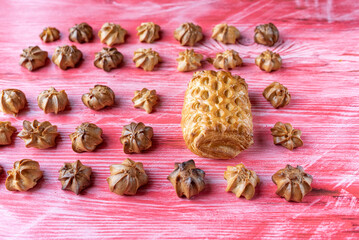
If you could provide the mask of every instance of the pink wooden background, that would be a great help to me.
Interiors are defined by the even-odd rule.
[[[48,150],[26,149],[21,139],[14,137],[14,144],[0,148],[1,156],[0,165],[9,171],[14,161],[27,158],[39,161],[45,177],[35,189],[24,193],[10,192],[4,188],[5,174],[0,175],[0,239],[64,239],[81,238],[86,239],[125,238],[129,239],[168,238],[226,238],[266,238],[357,239],[359,235],[358,199],[359,195],[359,134],[359,76],[359,2],[351,0],[241,1],[185,0],[175,3],[164,1],[133,1],[127,4],[123,1],[35,0],[30,1],[0,0],[0,88],[17,88],[24,91],[29,103],[27,108],[16,117],[0,114],[0,121],[10,121],[20,132],[23,120],[47,120],[58,126],[60,134],[57,147]],[[206,39],[194,48],[207,58],[230,48],[239,52],[244,62],[244,66],[231,71],[247,79],[254,121],[254,145],[234,159],[225,161],[199,158],[187,149],[182,138],[180,125],[183,97],[192,73],[180,73],[176,71],[176,57],[184,48],[173,37],[173,30],[187,20],[201,25]],[[96,34],[104,22],[120,23],[130,33],[126,43],[117,47],[124,55],[126,64],[121,68],[107,73],[93,66],[94,53],[103,47],[97,36],[91,44],[76,44],[85,56],[80,68],[62,71],[52,63],[36,72],[29,72],[18,65],[20,51],[30,45],[38,45],[52,55],[56,46],[69,44],[67,28],[84,21],[92,25]],[[123,197],[110,192],[106,181],[110,164],[122,162],[126,157],[143,162],[150,180],[148,185],[140,189],[137,196]],[[289,203],[275,195],[275,188],[270,175],[287,164],[300,165],[314,177],[312,192],[305,197],[303,203]],[[174,162],[181,162],[194,158],[198,167],[206,172],[207,189],[192,200],[178,198],[166,177],[173,169]],[[253,43],[254,26],[272,21],[280,31],[280,40],[272,49],[283,57],[283,68],[270,74],[261,71],[254,65],[254,58],[267,48]],[[237,199],[234,194],[224,192],[226,184],[223,175],[227,165],[235,165],[241,162],[258,173],[261,183],[253,200]],[[133,121],[142,121],[154,128],[154,147],[146,153],[127,156],[123,151],[119,139],[122,126]],[[71,162],[78,159],[93,168],[93,186],[77,196],[71,192],[61,190],[57,172],[64,162]],[[104,130],[104,143],[95,152],[78,154],[72,151],[69,136],[83,121],[92,121]],[[273,145],[269,129],[277,121],[289,122],[303,131],[304,146],[292,152],[284,148]],[[81,102],[81,95],[96,83],[110,86],[116,93],[117,106],[98,112],[89,110]],[[36,96],[50,86],[67,91],[71,105],[70,109],[58,115],[45,114],[37,107]],[[292,96],[291,105],[279,110],[274,109],[262,96],[263,89],[274,80],[287,86]],[[139,47],[152,48],[159,52],[164,61],[154,72],[146,72],[136,68],[132,62],[133,53]],[[134,91],[143,87],[157,90],[161,101],[155,112],[149,115],[142,110],[134,109],[131,100]],[[242,37],[239,44],[227,46],[210,39],[212,26],[223,22],[234,25],[241,31]],[[135,28],[144,21],[154,21],[162,27],[162,39],[154,44],[139,43]],[[62,32],[61,40],[50,44],[43,44],[38,36],[45,26],[55,26]],[[205,63],[203,69],[214,69],[211,65]]]

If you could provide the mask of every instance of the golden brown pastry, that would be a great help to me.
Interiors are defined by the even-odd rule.
[[[261,53],[255,60],[255,64],[262,70],[268,72],[274,71],[280,69],[280,68],[282,64],[282,60],[279,54],[269,51],[271,50],[266,50],[266,51]]]
[[[65,70],[68,68],[74,68],[79,63],[82,58],[82,51],[78,50],[76,46],[73,45],[71,46],[66,45],[61,47],[57,47],[52,57],[52,60],[60,69]]]
[[[72,150],[78,153],[85,152],[90,152],[94,151],[97,146],[103,142],[102,135],[102,129],[100,128],[96,125],[92,123],[85,122],[76,128],[76,132],[70,134],[70,138],[72,142]]]
[[[240,33],[238,29],[236,27],[232,26],[228,26],[228,25],[224,23],[225,24],[219,24],[214,27],[212,31],[212,38],[225,44],[234,44],[239,37],[240,39]]]
[[[135,162],[128,158],[121,164],[115,164],[110,166],[110,175],[107,179],[108,184],[111,192],[113,192],[119,195],[135,195],[140,187],[147,184],[148,180],[148,177],[145,171],[141,162]]]
[[[203,58],[203,55],[196,53],[195,53],[193,49],[187,49],[184,51],[179,53],[179,58],[176,59],[178,63],[178,65],[177,70],[183,72],[195,70],[201,67],[201,62]]]
[[[301,130],[295,129],[294,129],[290,123],[287,123],[277,122],[273,128],[271,128],[271,133],[273,137],[274,143],[274,144],[278,145],[279,144],[286,148],[290,150],[293,150],[294,148],[303,146],[303,142],[301,139]]]
[[[141,23],[141,25],[137,27],[137,35],[138,35],[141,42],[144,42],[151,43],[160,38],[159,34],[160,30],[160,26],[151,22],[147,22],[145,23]]]
[[[223,69],[227,71],[236,67],[242,65],[242,60],[237,52],[233,50],[226,50],[225,52],[221,53],[217,53],[215,58],[214,59],[210,58],[208,58],[208,60],[215,68],[219,69]]]
[[[47,58],[48,58],[48,54],[47,52],[42,50],[37,46],[31,46],[26,49],[22,49],[24,50],[20,56],[20,60],[19,64],[24,67],[31,71],[35,70],[44,66],[45,66]]]
[[[232,167],[234,166],[227,166],[227,169],[224,174],[224,177],[227,181],[227,185],[226,192],[230,191],[237,195],[235,196],[239,198],[242,196],[246,198],[248,200],[252,199],[255,193],[255,189],[257,185],[260,181],[258,177],[254,171],[250,170],[248,170],[242,163]]]
[[[94,65],[99,68],[103,69],[104,71],[108,72],[112,69],[118,68],[122,62],[123,60],[123,55],[115,48],[103,48],[100,52],[96,53],[95,56]]]
[[[115,95],[112,89],[104,85],[95,85],[94,88],[91,88],[89,93],[83,94],[82,97],[82,101],[84,105],[93,110],[97,111],[102,109],[108,106],[110,106],[114,105],[115,99]]]
[[[188,199],[195,195],[199,194],[205,187],[205,180],[204,182],[205,173],[203,170],[196,168],[195,163],[192,159],[185,162],[179,163],[175,163],[175,169],[167,178],[171,183],[175,189],[177,196],[180,197],[184,196]]]
[[[218,71],[207,71],[195,72],[188,86],[185,96],[182,114],[182,119],[181,123],[184,139],[187,146],[192,152],[202,157],[221,159],[226,159],[233,158],[253,144],[253,129],[251,107],[248,94],[246,81],[238,76],[232,76],[230,72]]]
[[[5,89],[0,92],[0,111],[6,114],[12,114],[15,116],[24,108],[27,102],[25,95],[23,92],[17,89]]]
[[[257,26],[256,25],[254,39],[256,43],[263,44],[263,45],[272,46],[278,41],[279,37],[279,32],[275,25],[271,23],[267,24],[265,24]]]
[[[53,113],[57,114],[59,112],[64,111],[69,102],[68,99],[66,92],[64,90],[58,91],[54,88],[52,86],[49,90],[45,90],[39,94],[38,99],[37,97],[38,106],[43,110],[45,114],[49,113]]]
[[[44,173],[40,170],[40,166],[38,162],[33,160],[28,159],[24,159],[20,161],[16,161],[14,164],[14,168],[8,171],[8,176],[5,183],[6,189],[10,191],[26,191],[36,186],[38,180],[42,178],[43,174]]]
[[[76,25],[69,29],[69,40],[73,42],[83,43],[87,43],[91,41],[93,37],[93,31],[92,27],[89,24],[85,23],[79,23],[81,24],[76,24]]]
[[[46,43],[48,42],[52,42],[57,40],[60,39],[60,33],[58,29],[51,27],[46,27],[48,28],[44,28],[44,29],[39,36],[40,36],[41,40]]]
[[[57,126],[53,125],[49,122],[48,121],[40,122],[36,120],[32,122],[25,120],[23,122],[23,130],[17,135],[25,142],[25,146],[28,148],[32,147],[40,149],[44,149],[52,147],[56,145],[56,140],[55,142],[56,137],[60,134],[57,131]]]
[[[69,190],[73,192],[78,195],[81,191],[89,186],[90,186],[90,179],[92,171],[92,168],[87,166],[83,165],[80,160],[78,160],[72,163],[64,163],[64,166],[58,171],[60,172],[59,179],[61,182],[62,186],[62,190]]]
[[[311,184],[313,180],[312,176],[304,172],[303,168],[300,165],[295,168],[288,164],[284,169],[281,169],[275,173],[272,177],[272,181],[277,185],[277,189],[276,194],[284,198],[288,201],[301,202],[306,194],[308,194],[312,189]]]
[[[291,99],[291,95],[289,93],[287,88],[283,85],[278,82],[274,82],[267,87],[266,87],[264,91],[263,90],[263,95],[266,100],[269,101],[274,108],[278,108],[283,107],[289,104]]]
[[[126,125],[124,126],[120,140],[123,145],[123,149],[126,154],[135,153],[139,153],[150,148],[152,145],[153,128],[151,127],[146,126],[141,122],[137,123],[133,122],[130,123],[132,124]]]
[[[120,25],[112,23],[105,23],[100,30],[99,29],[98,35],[100,38],[101,43],[104,43],[111,47],[112,46],[116,44],[121,44],[125,42],[125,36],[127,33],[127,31],[120,26]]]
[[[11,126],[11,123],[7,121],[6,122],[0,121],[0,145],[8,145],[12,143],[12,138],[11,140],[12,135],[18,130],[15,127]]]
[[[156,90],[149,90],[146,88],[144,88],[140,91],[137,90],[136,89],[134,98],[132,100],[133,103],[135,108],[140,108],[144,109],[147,113],[151,113],[153,109],[153,105],[154,107],[156,105],[158,101],[158,97],[156,93]]]
[[[202,29],[199,25],[196,25],[192,23],[184,23],[178,28],[174,31],[174,35],[175,39],[179,41],[183,46],[193,46],[203,38]]]
[[[134,52],[134,55],[133,60],[138,68],[143,68],[143,70],[148,71],[152,71],[156,65],[162,61],[158,53],[150,48],[148,49],[144,49],[140,48]]]

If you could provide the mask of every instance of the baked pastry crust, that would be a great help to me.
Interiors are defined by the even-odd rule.
[[[103,130],[96,125],[92,123],[85,122],[76,128],[76,132],[70,134],[70,138],[72,142],[72,150],[78,153],[85,152],[91,152],[95,150],[97,146],[103,142],[102,135]]]
[[[234,166],[227,166],[227,169],[224,174],[224,177],[227,181],[227,185],[226,192],[232,191],[239,199],[242,196],[246,198],[248,200],[252,199],[255,193],[255,189],[257,185],[260,181],[258,177],[254,171],[250,170],[249,170],[244,166],[245,165],[241,163],[237,165],[233,167]]]
[[[38,162],[33,160],[28,159],[24,159],[20,161],[16,161],[14,164],[14,168],[8,171],[8,176],[5,183],[6,189],[10,191],[26,191],[36,186],[38,180],[42,178],[43,174],[44,173],[40,170],[40,166]]]
[[[47,52],[42,50],[37,46],[31,46],[29,47],[23,50],[23,51],[21,55],[20,56],[20,60],[19,64],[24,67],[31,71],[35,70],[44,66],[45,66],[46,62],[48,58],[48,54]]]
[[[178,58],[175,60],[179,63],[178,64],[177,70],[183,72],[195,70],[201,67],[201,62],[203,58],[203,55],[201,54],[195,53],[193,49],[187,49],[184,51],[179,53],[179,58]]]
[[[6,114],[12,114],[15,116],[24,108],[27,102],[25,94],[20,90],[16,89],[5,89],[0,92],[0,111]]]
[[[234,44],[239,37],[240,39],[240,33],[238,29],[236,27],[232,26],[228,26],[227,24],[223,23],[224,24],[219,24],[214,27],[212,31],[213,32],[211,37],[216,40],[221,42],[225,44]]]
[[[11,140],[12,135],[18,130],[15,127],[11,126],[11,123],[7,121],[3,122],[4,121],[0,121],[0,145],[8,145],[12,143],[12,138]]]
[[[100,38],[101,43],[104,43],[111,47],[112,46],[116,44],[121,44],[125,42],[125,36],[127,33],[127,31],[120,26],[120,25],[112,23],[105,23],[100,30],[99,29],[98,35]]]
[[[60,69],[65,70],[68,68],[74,68],[79,63],[82,58],[82,53],[77,47],[73,45],[72,46],[64,45],[66,46],[57,47],[52,57],[52,59],[53,63],[57,65]]]
[[[108,184],[111,192],[121,195],[135,195],[140,187],[148,183],[148,177],[145,171],[141,162],[136,162],[128,158],[121,164],[115,164],[110,166],[110,171],[111,175],[107,179]]]
[[[188,148],[194,153],[202,157],[221,159],[226,159],[233,158],[253,144],[253,129],[251,107],[248,94],[246,81],[238,76],[232,76],[231,73],[223,71],[207,71],[195,72],[188,86],[185,96],[183,108],[181,125],[185,142]]]
[[[36,120],[32,122],[25,120],[23,122],[23,129],[18,135],[18,137],[22,139],[25,143],[25,146],[28,148],[33,147],[39,149],[44,149],[48,148],[53,147],[56,145],[56,138],[59,134],[57,131],[57,126],[53,125],[48,121],[40,122]]]
[[[289,104],[291,99],[291,95],[290,94],[285,86],[278,82],[273,82],[273,83],[266,87],[263,92],[263,95],[266,100],[269,101],[274,108],[278,108],[283,107]]]
[[[73,42],[83,43],[87,43],[91,41],[93,37],[93,31],[92,27],[89,24],[85,23],[79,23],[81,24],[76,24],[76,25],[69,29],[69,40]]]
[[[300,165],[295,168],[288,164],[284,169],[281,169],[275,173],[272,177],[272,181],[277,185],[277,189],[276,194],[280,196],[285,198],[287,201],[302,202],[305,195],[309,193],[312,189],[311,184],[313,180],[312,176],[304,172],[304,170]]]
[[[52,86],[49,90],[45,90],[39,94],[38,99],[37,97],[38,106],[43,110],[45,114],[49,113],[53,113],[57,114],[59,112],[64,111],[69,102],[68,99],[66,92],[64,90],[58,91],[54,88]]]
[[[279,32],[277,28],[274,24],[270,23],[269,24],[265,24],[256,26],[255,31],[254,39],[256,43],[263,44],[263,45],[272,46],[278,41],[279,37]]]
[[[78,195],[81,191],[89,186],[90,186],[90,179],[92,171],[92,168],[87,166],[83,165],[80,160],[78,160],[72,163],[64,163],[64,166],[59,170],[60,176],[59,174],[59,179],[62,185],[62,190],[69,190],[73,192]]]
[[[144,42],[151,43],[160,38],[159,34],[160,30],[160,26],[151,22],[147,22],[145,23],[141,23],[141,25],[137,27],[137,35],[138,35],[141,42]]]
[[[279,54],[271,51],[269,50],[267,50],[263,52],[255,59],[255,64],[262,70],[268,72],[274,71],[280,69],[282,65],[282,60]]]
[[[174,35],[175,39],[179,41],[183,46],[193,46],[203,38],[202,29],[199,25],[196,25],[192,23],[184,23],[178,28],[174,31]]]
[[[47,43],[48,42],[52,42],[58,40],[60,38],[60,34],[59,30],[53,27],[46,27],[48,28],[44,28],[44,29],[39,36],[43,42]]]
[[[196,168],[195,162],[191,158],[191,160],[185,162],[179,163],[175,163],[175,169],[167,178],[171,183],[175,189],[177,196],[180,197],[185,196],[188,200],[193,196],[198,194],[205,189],[205,180],[204,182],[205,173],[203,170]]]

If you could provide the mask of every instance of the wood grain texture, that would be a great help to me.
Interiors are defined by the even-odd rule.
[[[4,187],[5,174],[0,175],[0,239],[97,239],[118,238],[135,239],[176,238],[191,239],[206,238],[210,239],[259,238],[357,239],[359,235],[358,199],[359,195],[359,110],[359,82],[358,73],[359,53],[359,2],[350,0],[213,1],[207,0],[173,2],[165,1],[126,1],[34,0],[30,1],[2,0],[0,11],[0,88],[17,88],[24,91],[29,102],[28,108],[16,117],[0,114],[0,121],[10,121],[20,132],[23,120],[47,120],[58,126],[61,135],[57,147],[49,150],[26,149],[21,139],[14,137],[14,144],[0,148],[1,156],[0,165],[6,170],[12,168],[13,162],[25,158],[39,161],[45,177],[34,190],[23,193],[8,192]],[[178,52],[185,49],[172,36],[175,28],[186,21],[192,21],[203,27],[205,39],[193,48],[206,57],[213,57],[217,53],[230,48],[239,52],[244,62],[244,66],[231,71],[247,80],[254,119],[254,145],[234,159],[224,161],[199,158],[187,149],[182,138],[180,123],[184,93],[192,74],[176,72],[176,59]],[[89,44],[74,44],[84,53],[84,60],[79,68],[62,71],[51,63],[36,72],[29,72],[18,65],[20,51],[30,45],[38,45],[52,55],[56,46],[68,44],[68,28],[83,21],[89,23],[96,33],[106,21],[118,23],[130,33],[126,43],[115,47],[124,54],[125,64],[121,68],[107,73],[93,66],[94,54],[104,46],[97,37]],[[109,191],[106,180],[110,164],[122,162],[126,157],[142,162],[149,176],[149,184],[139,190],[138,195],[130,197],[117,196]],[[289,203],[275,195],[276,186],[271,182],[271,175],[287,164],[300,165],[314,177],[312,192],[305,197],[303,203]],[[173,169],[174,162],[179,162],[194,158],[197,166],[206,172],[207,189],[193,200],[179,199],[166,177]],[[280,30],[280,40],[272,49],[283,57],[283,67],[279,71],[268,74],[259,70],[254,63],[255,57],[268,48],[253,43],[254,26],[272,21]],[[222,177],[227,165],[235,165],[241,162],[258,173],[261,183],[253,200],[237,199],[234,194],[225,192],[226,181]],[[119,139],[122,126],[133,121],[141,121],[154,128],[154,147],[146,153],[127,156],[123,151]],[[93,168],[93,186],[77,196],[71,192],[61,190],[58,172],[64,161],[71,162],[78,159]],[[95,152],[78,154],[72,151],[69,136],[83,121],[92,121],[104,130],[104,143]],[[98,112],[89,110],[81,103],[81,95],[95,84],[106,84],[116,92],[117,106]],[[37,107],[36,98],[39,93],[50,86],[67,91],[71,105],[70,109],[58,115],[45,114]],[[290,122],[294,127],[302,130],[304,146],[292,152],[282,147],[273,145],[270,129],[276,121]],[[262,96],[263,89],[274,81],[279,81],[288,88],[292,96],[290,105],[276,111]],[[163,62],[154,72],[145,72],[132,64],[133,53],[138,47],[152,48],[160,53]],[[150,116],[140,109],[134,109],[131,101],[134,91],[144,87],[157,90],[161,102]],[[243,36],[236,45],[224,45],[210,39],[212,26],[223,22],[237,26]],[[162,27],[162,39],[152,44],[139,43],[135,28],[144,21],[153,21]],[[45,26],[57,27],[61,33],[60,41],[44,45],[38,36]],[[205,63],[203,69],[214,69],[211,65]]]

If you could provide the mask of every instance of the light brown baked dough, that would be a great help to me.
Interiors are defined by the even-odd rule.
[[[247,86],[245,80],[238,76],[232,76],[231,73],[223,71],[211,71],[207,70],[194,73],[193,77],[189,84],[185,95],[181,125],[184,139],[188,148],[194,153],[202,157],[221,159],[229,159],[234,157],[253,144],[253,126],[252,121],[251,106],[248,95]]]

